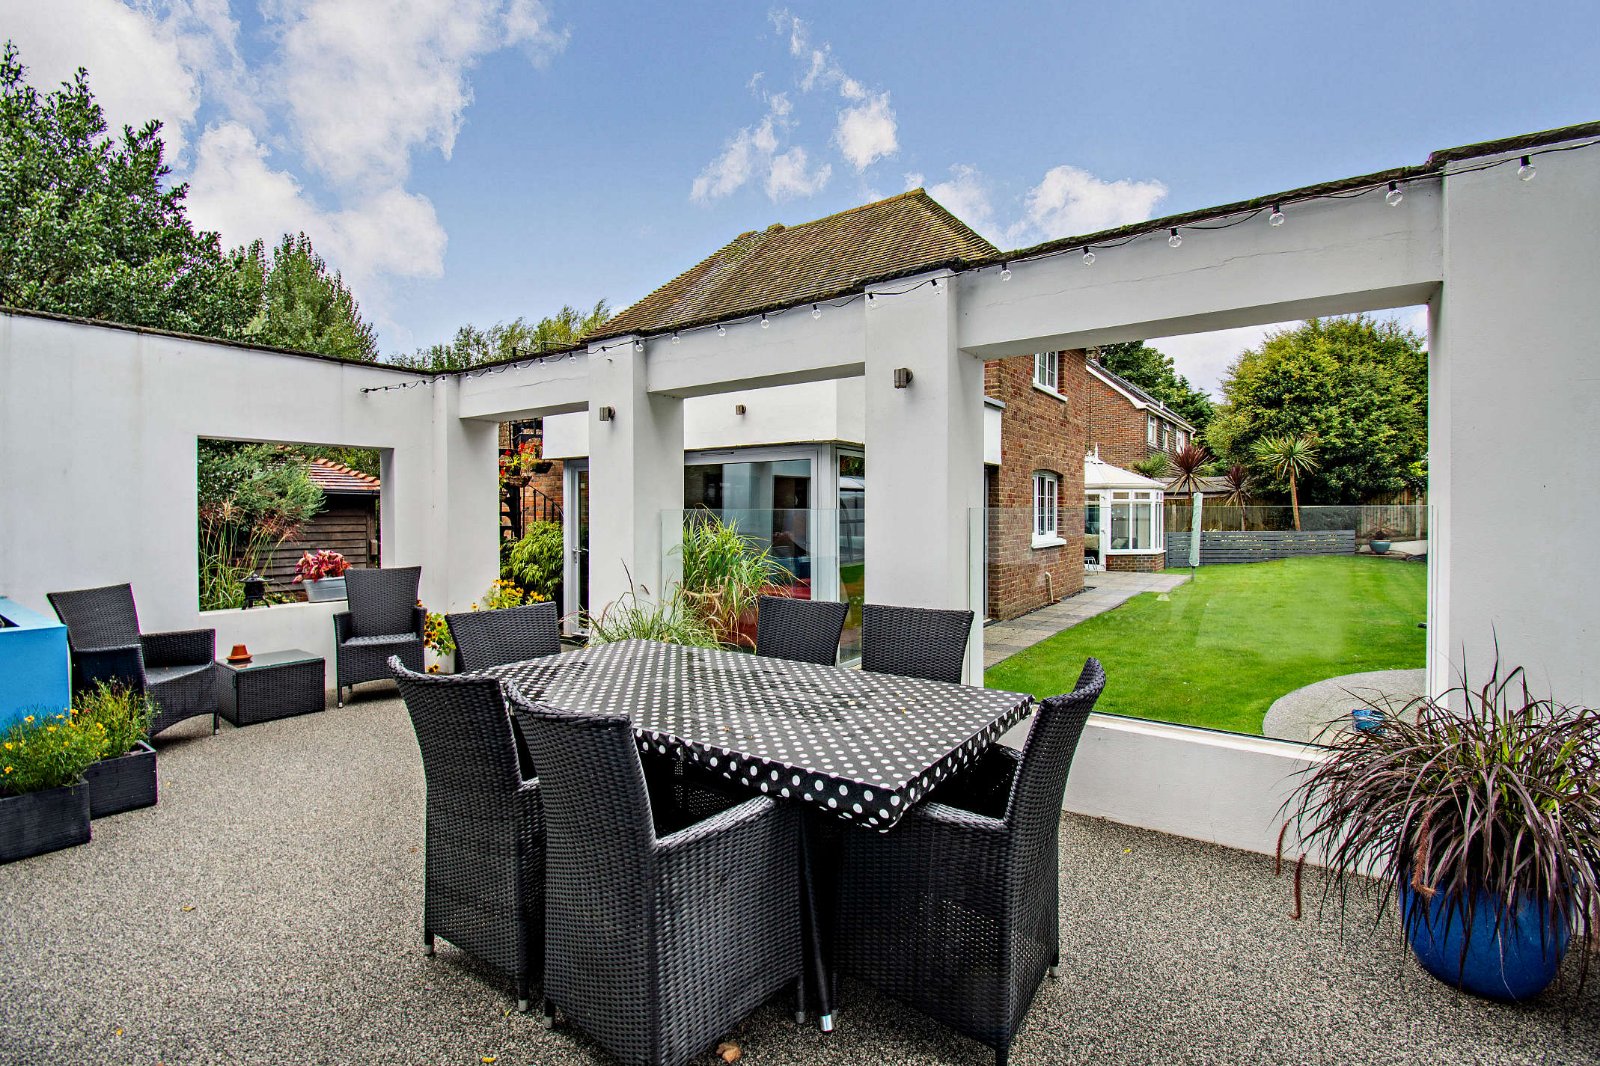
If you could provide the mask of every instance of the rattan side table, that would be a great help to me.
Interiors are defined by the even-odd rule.
[[[258,653],[247,663],[237,664],[218,659],[218,667],[222,672],[219,696],[220,715],[235,726],[244,726],[324,710],[326,706],[326,664],[323,658],[298,649]]]

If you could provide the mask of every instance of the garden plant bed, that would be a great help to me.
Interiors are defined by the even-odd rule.
[[[94,763],[85,772],[84,783],[90,791],[90,818],[98,818],[152,806],[157,803],[157,759],[155,750],[146,742],[140,742],[131,750],[123,755]]]
[[[1191,581],[1164,595],[1142,593],[1116,609],[1065,630],[989,668],[985,684],[1044,697],[1070,691],[1086,656],[1099,657],[1111,679],[1096,711],[1260,735],[1266,710],[1277,697],[1313,682],[1347,673],[1419,667],[1425,655],[1426,571],[1369,556],[1300,557],[1264,563],[1199,568]]]

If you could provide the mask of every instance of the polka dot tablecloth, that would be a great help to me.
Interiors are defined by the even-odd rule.
[[[967,766],[1030,710],[1030,695],[721,651],[632,639],[484,670],[529,700],[576,713],[624,713],[631,718],[642,751],[673,755],[753,791],[806,802],[845,820],[886,831],[941,781]]]

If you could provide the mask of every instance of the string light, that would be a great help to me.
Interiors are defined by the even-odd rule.
[[[1171,248],[1177,248],[1181,246],[1183,239],[1177,227],[1170,228],[1170,234],[1167,242]]]
[[[1002,263],[1001,270],[999,276],[1003,282],[1011,281],[1012,273],[1008,263]]]
[[[1281,226],[1285,220],[1285,216],[1281,209],[1280,204],[1274,202],[1269,219],[1269,225],[1276,227]]]
[[[643,339],[634,339],[633,346],[635,352],[643,352],[645,347]]]
[[[718,323],[716,330],[719,337],[725,337],[727,332],[724,324]]]
[[[814,303],[812,306],[811,317],[815,320],[820,319],[822,313],[819,305]]]
[[[679,334],[677,331],[673,331],[671,338],[671,343],[675,346],[679,344],[681,339]]]
[[[1400,189],[1398,182],[1392,181],[1388,183],[1388,189],[1384,198],[1386,203],[1390,206],[1399,206],[1403,199],[1403,194]]]
[[[1524,182],[1531,181],[1536,175],[1536,170],[1529,156],[1523,155],[1520,159],[1517,171],[1517,177]]]
[[[768,317],[766,313],[762,313],[760,317],[760,325],[762,329],[768,329],[770,325]]]
[[[1085,266],[1092,266],[1095,261],[1096,256],[1090,247],[1085,246],[1082,255],[1082,261]]]

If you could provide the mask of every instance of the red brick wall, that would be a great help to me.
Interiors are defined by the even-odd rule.
[[[564,484],[563,465],[561,461],[552,461],[551,470],[541,474],[531,474],[520,490],[524,518],[523,527],[543,516],[544,509],[538,502],[536,491],[552,499],[558,508],[562,505]],[[499,427],[499,447],[502,453],[509,447],[510,435],[510,423],[501,423]],[[505,513],[505,505],[502,499],[502,534],[509,528],[509,520]]]
[[[1087,449],[1092,452],[1097,444],[1101,458],[1112,465],[1128,470],[1162,448],[1147,444],[1147,412],[1134,407],[1127,397],[1085,370],[1084,397]],[[1175,424],[1169,423],[1167,452],[1174,455],[1178,449]]]
[[[1083,458],[1085,451],[1084,397],[1087,377],[1083,351],[1061,352],[1058,387],[1066,402],[1033,387],[1033,356],[988,361],[985,365],[985,395],[1003,402],[1000,467],[989,470],[987,486],[989,613],[999,619],[1013,618],[1080,590],[1083,584]],[[1036,549],[1032,547],[1033,472],[1044,469],[1059,474],[1059,526],[1065,545]]]
[[[1107,554],[1106,559],[1106,569],[1110,571],[1137,572],[1158,572],[1165,569],[1165,552],[1150,554]]]

